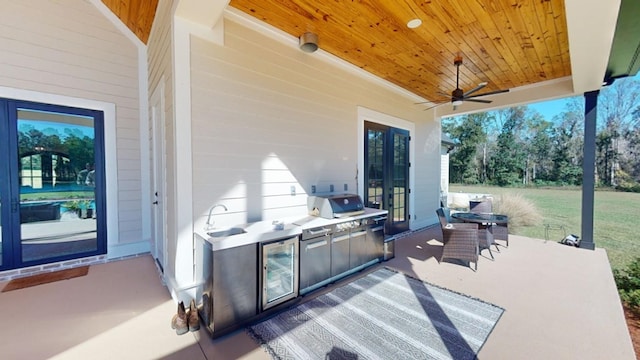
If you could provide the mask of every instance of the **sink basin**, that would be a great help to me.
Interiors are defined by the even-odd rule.
[[[242,234],[246,233],[246,230],[242,228],[237,227],[234,227],[230,228],[214,229],[212,230],[207,232],[208,235],[215,238],[222,237],[227,237],[235,235]]]

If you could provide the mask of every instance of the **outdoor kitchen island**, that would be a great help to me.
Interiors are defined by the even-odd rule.
[[[386,210],[363,208],[359,212],[340,217],[328,218],[311,215],[282,219],[278,225],[270,221],[263,221],[215,231],[199,231],[195,232],[196,248],[197,300],[202,321],[212,337],[219,337],[301,301],[302,296],[386,259],[383,229],[387,214]]]

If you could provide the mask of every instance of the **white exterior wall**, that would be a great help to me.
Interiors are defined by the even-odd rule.
[[[167,206],[167,263],[165,267],[165,278],[174,298],[181,298],[193,289],[193,230],[204,226],[209,208],[220,203],[226,205],[230,211],[215,215],[216,225],[221,226],[307,214],[306,199],[314,184],[319,192],[326,192],[332,184],[336,193],[342,192],[346,183],[349,192],[362,192],[363,122],[367,120],[409,129],[411,133],[411,228],[429,225],[439,198],[439,124],[414,103],[417,99],[321,51],[311,54],[300,51],[294,38],[231,10],[211,29],[175,15],[175,1],[161,0],[148,45],[149,91],[153,92],[162,78],[165,83]]]
[[[370,109],[373,115],[380,113],[379,119],[366,119],[384,123],[386,118],[400,119],[411,131],[413,149],[411,163],[439,167],[439,125],[425,118],[424,112],[413,104],[413,100],[363,78],[356,73],[322,60],[319,53],[309,54],[300,51],[294,42],[279,41],[236,22],[238,17],[226,16],[224,24],[224,46],[191,36],[192,145],[193,153],[193,210],[195,226],[204,226],[209,208],[216,203],[226,204],[230,211],[216,216],[218,224],[231,225],[251,221],[276,219],[280,217],[306,214],[306,194],[310,194],[312,185],[316,186],[318,192],[327,192],[333,183],[336,193],[342,192],[346,183],[349,192],[362,192],[363,169],[359,169],[358,159],[362,156],[360,139],[363,135],[357,108]],[[437,205],[439,189],[439,176],[432,181],[424,180],[434,176],[433,170],[418,183],[412,184],[412,194],[418,194],[410,209],[413,218],[424,219],[422,212]],[[430,208],[423,199],[434,202]],[[415,174],[424,174],[416,168]],[[290,195],[294,186],[296,195]]]
[[[106,16],[98,6],[86,1],[18,1],[0,0],[0,46],[2,54],[0,61],[0,96],[56,104],[91,108],[105,111],[105,122],[107,174],[108,252],[111,257],[148,251],[148,240],[143,239],[142,218],[140,128],[140,45],[130,39]]]

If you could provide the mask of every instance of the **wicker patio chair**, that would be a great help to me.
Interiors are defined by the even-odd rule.
[[[457,219],[451,216],[451,208],[447,207],[441,207],[445,216],[447,222],[450,223],[464,223],[464,221],[460,220]]]
[[[477,270],[477,266],[479,254],[479,236],[478,225],[473,223],[448,223],[443,207],[436,210],[441,226],[443,237],[443,252],[440,262],[446,258],[451,258],[475,263],[475,270]]]
[[[493,213],[492,202],[492,198],[481,198],[483,199],[470,200],[470,212],[479,213]],[[509,242],[508,223],[502,224],[497,224],[493,223],[492,226],[492,231],[494,240],[502,240],[506,241],[506,247],[509,247]]]
[[[469,206],[470,212],[483,214],[481,213],[491,213],[493,212],[492,207],[492,202],[490,198],[484,198],[480,199],[473,199],[469,201]]]
[[[508,225],[508,221],[507,223],[501,224],[494,224],[492,225],[492,229],[494,240],[502,240],[506,241],[506,247],[510,246],[509,245],[509,238]]]

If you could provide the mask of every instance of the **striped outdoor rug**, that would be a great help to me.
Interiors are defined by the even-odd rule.
[[[383,268],[262,322],[247,328],[248,333],[269,352],[273,359],[474,359],[501,316],[504,310],[494,305],[429,284],[389,269]]]

